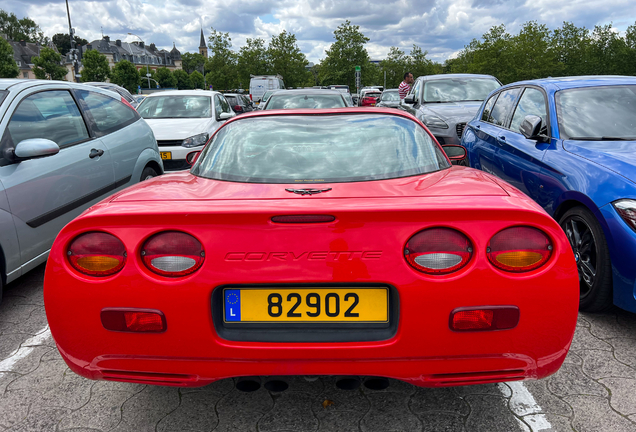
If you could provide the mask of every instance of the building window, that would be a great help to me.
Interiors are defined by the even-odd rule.
[[[23,72],[23,78],[27,79],[29,78],[28,73],[29,72]]]

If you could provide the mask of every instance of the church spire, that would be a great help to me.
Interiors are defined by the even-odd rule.
[[[205,39],[204,34],[202,29],[201,27],[200,42],[199,48],[206,48],[207,46],[205,42]]]
[[[201,29],[200,39],[199,54],[200,54],[204,56],[206,59],[208,56],[208,49],[205,40],[204,34],[202,28]]]

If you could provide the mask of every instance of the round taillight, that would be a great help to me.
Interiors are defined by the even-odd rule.
[[[404,253],[406,259],[411,266],[417,270],[428,274],[441,275],[450,273],[458,270],[465,266],[470,260],[472,256],[473,248],[469,239],[462,233],[450,228],[431,228],[420,232],[411,237],[407,242]]]
[[[512,227],[503,230],[496,234],[490,241],[487,250],[487,255],[489,260],[493,265],[502,270],[512,272],[526,272],[539,268],[548,261],[552,253],[553,247],[550,238],[544,233],[538,229],[530,227]]]
[[[104,232],[91,232],[82,234],[74,239],[70,244],[67,250],[67,257],[72,267],[79,272],[87,275],[100,277],[113,275],[122,269],[126,260],[126,252],[124,244],[115,236]]]
[[[203,263],[205,254],[201,244],[194,236],[181,232],[171,231],[156,234],[148,239],[142,247],[141,252],[142,262],[153,272],[162,276],[173,277],[179,277],[188,275],[196,271]]]

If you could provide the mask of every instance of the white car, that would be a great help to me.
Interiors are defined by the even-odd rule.
[[[214,131],[228,119],[236,115],[222,94],[218,92],[197,90],[184,90],[159,92],[150,95],[138,106],[138,111],[152,129],[158,144],[165,171],[189,169],[190,165],[186,161],[187,154],[202,149]]]

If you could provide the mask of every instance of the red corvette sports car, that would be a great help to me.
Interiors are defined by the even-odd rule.
[[[318,375],[391,377],[422,386],[448,386],[546,377],[559,369],[569,349],[576,323],[579,292],[578,272],[571,247],[558,224],[531,199],[487,173],[451,164],[447,156],[423,124],[409,114],[393,109],[348,108],[327,110],[261,111],[231,119],[213,135],[189,172],[169,174],[135,185],[93,206],[61,231],[52,248],[46,270],[44,294],[48,322],[60,352],[72,370],[86,378],[181,386],[202,386],[222,378],[245,376]]]

